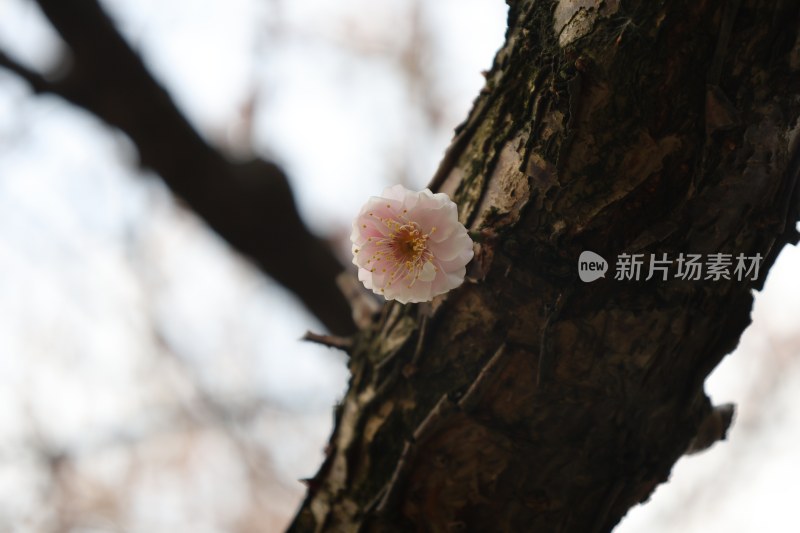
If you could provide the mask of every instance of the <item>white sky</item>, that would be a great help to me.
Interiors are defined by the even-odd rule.
[[[171,424],[162,407],[194,393],[177,377],[170,393],[152,386],[153,375],[170,374],[169,364],[153,364],[153,325],[205,387],[228,398],[255,396],[275,406],[262,430],[282,480],[289,485],[316,472],[330,428],[331,407],[347,385],[345,361],[333,351],[297,341],[307,329],[321,329],[292,298],[235,256],[194,218],[176,209],[164,187],[150,173],[130,170],[136,154],[123,137],[54,98],[32,98],[22,83],[0,70],[0,434],[0,530],[37,531],[46,521],[21,517],[51,512],[38,509],[43,482],[27,446],[32,419],[41,437],[57,448],[88,455],[111,435],[140,435],[151,427]],[[405,168],[411,185],[420,187],[429,180],[456,126],[465,116],[505,31],[505,4],[499,0],[438,0],[424,7],[426,25],[431,28],[433,88],[442,98],[442,125],[429,132],[397,65],[385,56],[408,36],[408,1],[236,0],[107,0],[103,2],[184,111],[210,141],[237,153],[236,143],[244,137],[241,110],[254,98],[253,149],[282,163],[291,175],[302,213],[317,231],[345,231],[364,199],[397,178],[397,167]],[[783,342],[796,334],[800,320],[800,252],[785,249],[757,303],[752,328],[709,380],[708,388],[715,402],[738,402],[739,413],[728,442],[678,463],[670,483],[658,489],[651,504],[634,510],[617,531],[792,531],[793,481],[800,472],[800,454],[796,452],[800,415],[795,407],[800,374]],[[129,512],[130,531],[216,531],[224,517],[237,513],[237,491],[214,497],[220,483],[233,488],[237,473],[224,444],[209,436],[197,461],[214,466],[200,471],[189,485],[154,474],[140,484]],[[0,47],[39,69],[55,64],[60,43],[28,0],[0,0]],[[121,457],[101,458],[86,467],[112,478],[120,468]],[[299,484],[283,496],[289,509],[298,502]],[[363,47],[356,51],[346,45],[355,34]],[[776,364],[787,370],[770,382]]]

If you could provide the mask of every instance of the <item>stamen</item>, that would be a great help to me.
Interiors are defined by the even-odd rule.
[[[407,288],[411,288],[420,277],[425,265],[433,259],[433,255],[428,248],[427,243],[430,234],[423,233],[416,222],[408,222],[402,225],[395,221],[388,219],[384,221],[387,226],[394,230],[386,237],[376,242],[382,248],[374,255],[377,261],[386,261],[391,269],[385,287],[389,287],[393,281],[402,280],[408,280]],[[381,272],[386,274],[387,268],[381,267]],[[438,268],[434,265],[435,271],[438,272]]]
[[[463,270],[461,262],[466,263],[471,257],[472,242],[462,238],[466,230],[453,215],[453,202],[443,194],[434,194],[429,191],[416,192],[407,190],[400,185],[386,190],[385,195],[376,202],[372,198],[367,204],[369,211],[363,212],[356,218],[355,231],[350,238],[353,243],[353,261],[359,267],[364,283],[375,292],[404,303],[426,301],[459,285],[463,281],[458,271]],[[458,256],[459,262],[450,261],[445,265],[436,258],[432,250],[438,247],[451,246],[450,241],[441,242],[437,234],[435,243],[431,238],[439,229],[437,225],[445,229],[439,232],[450,236],[451,241],[462,239],[464,246]],[[418,215],[432,225],[423,230],[419,223]],[[449,209],[436,209],[443,206]]]

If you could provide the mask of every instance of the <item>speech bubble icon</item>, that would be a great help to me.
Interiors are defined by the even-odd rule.
[[[588,283],[604,277],[608,269],[608,263],[603,257],[591,251],[583,251],[580,255],[578,262],[578,273],[581,280]]]

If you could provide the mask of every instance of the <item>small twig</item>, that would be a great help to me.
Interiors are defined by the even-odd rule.
[[[363,509],[362,514],[366,516],[376,509],[376,508],[381,502],[387,490],[387,485],[384,485],[377,493],[367,504]],[[362,521],[362,526],[368,522],[366,521]]]
[[[505,356],[506,350],[506,343],[502,343],[490,359],[483,367],[475,380],[458,403],[459,407],[466,412],[473,410],[479,403],[487,386],[503,369],[508,360]]]
[[[414,459],[420,446],[439,430],[444,420],[454,413],[459,411],[468,412],[474,409],[478,404],[488,383],[501,371],[505,363],[506,344],[503,343],[486,363],[481,370],[475,380],[457,403],[452,400],[449,394],[444,394],[417,427],[414,432],[411,439],[405,443],[396,467],[390,479],[384,488],[378,493],[383,495],[380,499],[376,509],[378,514],[386,513],[403,490]],[[374,501],[370,504],[374,508]]]
[[[336,277],[336,284],[350,305],[354,322],[361,329],[368,327],[372,324],[374,315],[381,310],[382,305],[361,284],[354,273],[346,269]]]
[[[409,363],[403,366],[402,373],[404,377],[408,378],[414,375],[418,369],[417,364],[421,357],[427,335],[429,321],[429,317],[427,315],[423,315],[420,321],[419,332],[414,353]]]
[[[375,373],[379,378],[383,376],[386,369],[389,368],[389,364],[393,362],[401,352],[406,349],[410,342],[414,337],[414,333],[412,330],[401,343],[376,364],[374,369]],[[395,374],[394,369],[390,373]]]
[[[555,356],[552,345],[553,341],[550,331],[552,326],[558,319],[564,304],[564,293],[559,293],[552,310],[548,315],[543,326],[541,335],[537,376],[537,386],[539,386],[551,375],[555,360]]]
[[[700,452],[707,449],[717,442],[725,439],[734,417],[735,407],[732,403],[728,403],[713,407],[698,428],[697,433],[690,443],[685,453],[688,455]]]
[[[449,398],[448,394],[444,394],[413,433],[412,439],[406,442],[396,467],[388,483],[383,497],[377,507],[377,513],[383,514],[390,508],[403,489],[410,470],[411,464],[420,445],[432,435],[447,416],[458,410],[458,406]]]
[[[353,341],[352,337],[343,337],[331,335],[317,334],[310,331],[307,331],[301,339],[307,341],[342,350],[349,353],[353,345]]]
[[[389,330],[392,326],[386,327],[390,323],[390,319],[394,317],[397,313],[395,312],[401,304],[399,304],[395,301],[387,301],[380,310],[380,315],[375,327],[377,331]]]
[[[33,90],[37,93],[49,92],[59,94],[58,86],[46,80],[43,76],[19,63],[0,51],[0,67],[1,67],[17,75],[30,85]]]
[[[733,0],[726,3],[723,9],[722,20],[720,27],[717,44],[707,76],[707,83],[710,85],[719,85],[720,80],[725,57],[734,23],[740,8],[741,0]]]

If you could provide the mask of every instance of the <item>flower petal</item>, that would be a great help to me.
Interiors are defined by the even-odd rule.
[[[424,265],[419,275],[419,280],[429,282],[434,280],[436,276],[436,271],[437,269],[431,261],[427,261]]]
[[[388,299],[394,299],[403,303],[427,301],[458,286],[463,282],[466,265],[473,256],[472,242],[458,218],[457,206],[443,193],[433,193],[429,190],[409,191],[399,184],[384,190],[382,196],[369,198],[354,221],[351,233],[353,263],[359,267],[358,277],[366,287]]]
[[[472,241],[465,231],[452,235],[449,239],[439,242],[431,242],[430,248],[435,258],[441,261],[450,261],[459,256],[469,254],[471,260],[472,250]]]

